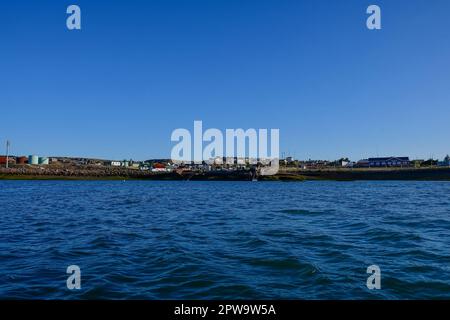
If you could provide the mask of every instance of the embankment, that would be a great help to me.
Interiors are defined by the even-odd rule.
[[[252,172],[248,170],[197,172],[191,171],[179,172],[154,172],[123,168],[86,166],[74,167],[30,166],[23,166],[8,169],[0,168],[0,179],[17,180],[181,180],[204,181],[251,181],[253,176]],[[333,169],[311,170],[288,169],[282,168],[278,174],[273,176],[259,176],[258,181],[290,181],[323,180],[348,181],[359,180],[406,180],[429,181],[450,181],[450,167],[438,168],[417,168],[353,169]]]
[[[286,170],[290,174],[302,177],[306,180],[335,180],[342,181],[365,180],[405,180],[428,181],[450,181],[450,167],[436,167],[434,168],[385,168],[343,169],[304,170]]]

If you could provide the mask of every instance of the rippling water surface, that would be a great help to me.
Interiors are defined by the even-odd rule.
[[[450,182],[307,182],[303,183],[253,182],[53,181],[0,181],[0,298],[117,299],[251,299],[381,299],[450,298]],[[82,275],[81,290],[70,291],[66,286],[66,267],[73,264],[80,266]],[[366,268],[373,263],[381,268],[381,290],[368,290]]]

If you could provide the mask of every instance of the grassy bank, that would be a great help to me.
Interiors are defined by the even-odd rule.
[[[387,168],[353,169],[335,169],[313,170],[304,170],[290,171],[290,174],[301,176],[306,180],[328,180],[343,181],[366,180],[400,180],[423,181],[450,181],[450,167],[436,167],[434,168]]]

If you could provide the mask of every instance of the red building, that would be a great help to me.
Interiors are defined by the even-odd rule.
[[[5,156],[0,156],[0,165],[6,165],[7,157]],[[8,161],[10,165],[11,164],[15,164],[16,162],[16,161],[15,157],[9,157]]]
[[[17,157],[16,159],[16,163],[19,164],[27,164],[28,162],[28,157],[23,156],[21,157]]]

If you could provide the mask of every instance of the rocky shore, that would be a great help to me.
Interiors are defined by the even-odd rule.
[[[202,172],[198,171],[168,172],[154,172],[118,167],[94,166],[31,166],[25,165],[11,168],[0,168],[0,179],[17,180],[131,180],[135,179],[144,180],[162,180],[223,181],[251,181],[254,176],[250,170],[224,171],[216,171]],[[425,168],[417,169],[413,168],[367,169],[328,169],[316,170],[282,169],[278,174],[271,176],[257,176],[258,181],[289,181],[322,180],[350,181],[357,180],[407,180],[450,181],[450,167]]]
[[[7,169],[3,168],[0,168],[0,179],[38,179],[45,180],[49,179],[72,180],[112,180],[135,179],[150,179],[154,178],[165,179],[182,179],[182,177],[175,173],[156,173],[145,171],[117,167],[83,166],[57,167],[47,166],[21,166]]]

